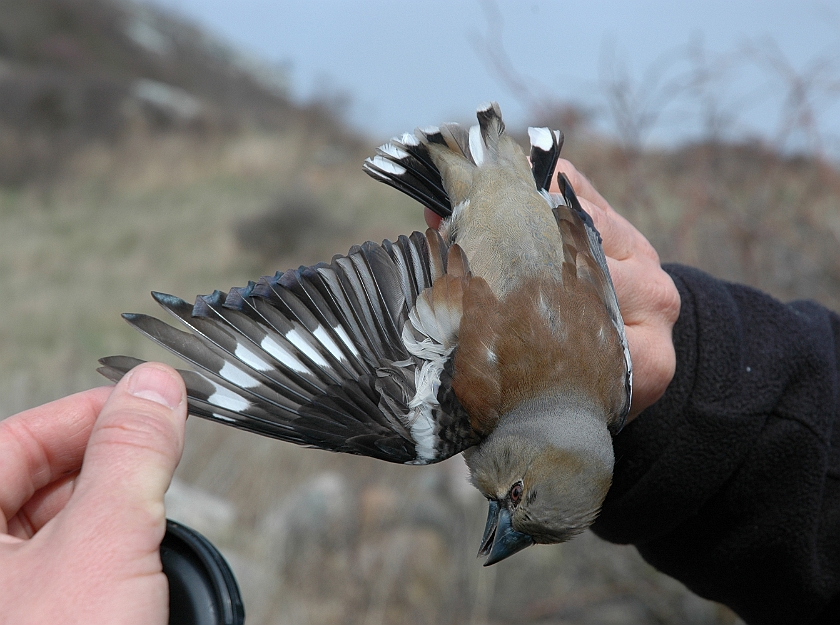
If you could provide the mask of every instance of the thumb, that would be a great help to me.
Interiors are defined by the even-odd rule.
[[[73,506],[87,524],[88,529],[98,528],[102,540],[114,539],[109,533],[144,535],[151,541],[148,547],[156,550],[165,528],[164,496],[182,454],[186,413],[186,393],[180,376],[170,367],[156,363],[145,363],[130,371],[116,386],[103,407],[91,433],[74,494]]]

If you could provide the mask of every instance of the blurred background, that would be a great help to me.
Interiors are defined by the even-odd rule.
[[[563,2],[324,2],[177,0],[137,3],[114,0],[0,0],[0,417],[103,382],[95,372],[98,357],[120,353],[167,361],[166,355],[120,320],[120,311],[156,313],[150,289],[191,298],[290,267],[317,262],[367,239],[378,240],[425,227],[417,205],[361,173],[362,160],[395,133],[448,120],[470,123],[477,104],[498,99],[511,132],[524,139],[526,125],[550,125],[566,132],[565,153],[652,242],[666,262],[690,263],[723,278],[751,284],[783,299],[812,298],[840,310],[840,13],[827,2]],[[249,623],[399,623],[728,624],[740,622],[728,609],[702,599],[648,567],[630,547],[609,545],[588,534],[564,546],[533,548],[487,570],[474,558],[485,518],[484,501],[467,483],[461,458],[422,470],[303,449],[190,419],[184,459],[168,496],[168,514],[204,532],[228,557],[243,589]]]

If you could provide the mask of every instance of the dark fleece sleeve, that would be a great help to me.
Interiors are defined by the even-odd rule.
[[[665,395],[615,437],[616,463],[614,481],[594,530],[607,541],[634,544],[650,564],[679,580],[697,594],[730,606],[749,624],[840,623],[840,426],[836,427],[840,391],[840,316],[810,301],[783,304],[754,289],[717,280],[697,270],[681,266],[665,266],[680,292],[682,308],[673,333],[678,362],[675,376]]]

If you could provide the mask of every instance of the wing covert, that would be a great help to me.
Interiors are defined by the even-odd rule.
[[[586,235],[587,253],[595,260],[599,270],[592,278],[598,285],[602,299],[605,303],[611,320],[618,333],[620,342],[623,349],[626,367],[625,385],[626,393],[626,401],[622,411],[610,423],[610,431],[615,435],[622,429],[630,410],[632,398],[632,363],[623,320],[603,249],[601,237],[591,217],[582,207],[568,178],[562,172],[557,174],[557,179],[562,194],[551,194],[550,197],[555,206],[553,210],[558,223],[561,227],[562,215],[561,211],[565,211],[582,226]]]

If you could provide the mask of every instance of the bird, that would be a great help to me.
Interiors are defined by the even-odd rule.
[[[147,314],[123,314],[128,323],[190,364],[192,369],[179,371],[188,387],[188,413],[298,445],[367,456],[397,463],[427,466],[463,452],[472,483],[488,501],[488,515],[478,554],[488,567],[534,544],[561,543],[586,530],[596,519],[611,483],[614,465],[612,438],[625,423],[632,397],[632,365],[621,314],[598,231],[563,173],[556,174],[560,193],[549,193],[564,137],[561,131],[529,127],[530,157],[506,131],[498,103],[490,101],[476,109],[477,125],[441,124],[406,133],[380,146],[362,167],[368,175],[414,198],[441,217],[440,228],[356,246],[328,262],[278,273],[241,286],[197,297],[193,306],[173,295],[153,292],[154,299],[188,331],[184,331]],[[127,356],[101,358],[99,372],[116,382],[142,360]]]

